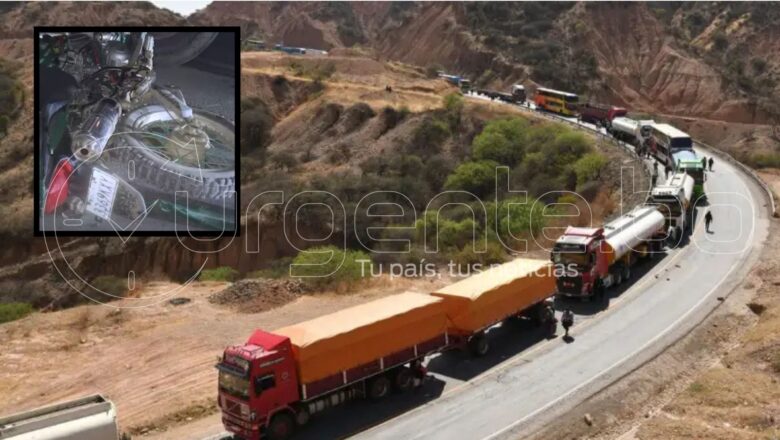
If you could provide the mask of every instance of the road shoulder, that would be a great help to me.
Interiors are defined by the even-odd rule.
[[[712,299],[720,303],[703,321],[657,356],[627,374],[574,408],[558,416],[555,421],[535,431],[530,439],[578,438],[630,440],[648,438],[701,438],[702,419],[711,403],[706,398],[717,399],[717,390],[711,389],[707,396],[689,396],[700,392],[701,382],[716,370],[731,369],[735,362],[733,353],[743,351],[739,348],[748,344],[761,318],[748,304],[760,304],[768,308],[763,317],[777,315],[780,306],[777,283],[769,274],[776,273],[780,263],[780,222],[772,220],[768,238],[762,250],[754,255],[747,276],[732,289],[730,294]],[[706,438],[744,438],[728,431],[729,422],[723,422],[727,432]],[[723,382],[713,386],[709,378],[710,388],[720,388],[723,393],[728,393],[732,384]],[[686,429],[679,427],[684,413],[689,415]],[[762,406],[761,402],[754,402],[754,406]],[[686,401],[682,408],[680,401]],[[764,408],[763,413],[772,409]]]

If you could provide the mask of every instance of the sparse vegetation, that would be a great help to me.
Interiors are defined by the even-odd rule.
[[[270,157],[270,161],[273,166],[279,169],[288,170],[288,171],[292,170],[296,167],[298,163],[298,159],[291,153],[287,151],[282,151],[275,153]]]
[[[21,105],[24,98],[24,89],[22,84],[16,77],[20,64],[0,58],[0,137],[3,137],[7,132],[8,127],[12,121],[16,118],[21,108]]]
[[[239,272],[231,267],[226,266],[222,266],[217,268],[211,269],[204,269],[200,274],[198,278],[201,281],[222,281],[233,282],[237,280],[239,276]]]
[[[330,78],[335,73],[336,69],[335,64],[331,62],[317,63],[303,63],[296,61],[292,61],[289,65],[289,70],[294,76],[303,77],[322,82]]]
[[[351,284],[369,275],[371,257],[362,251],[346,250],[340,249],[334,246],[325,246],[308,249],[299,253],[293,260],[291,270],[291,276],[300,278],[305,282],[313,287],[320,288]]]
[[[99,295],[98,299],[106,300],[110,300],[122,298],[126,296],[128,291],[128,282],[126,278],[109,275],[103,275],[97,277],[90,281],[90,285],[94,288],[94,292]],[[105,298],[107,294],[109,298]]]
[[[271,130],[274,124],[273,117],[266,103],[257,97],[242,98],[240,110],[241,115],[240,138],[240,147],[242,154],[255,154],[262,159],[265,157],[265,151],[271,139]]]
[[[524,133],[528,128],[529,124],[527,120],[518,118],[511,118],[492,121],[488,123],[480,134],[474,138],[472,146],[474,157],[479,160],[491,160],[503,165],[514,166],[519,162],[523,155],[525,146],[524,143],[525,138]]]
[[[577,176],[577,184],[581,185],[599,178],[601,172],[607,164],[608,162],[606,157],[598,153],[592,152],[594,153],[588,153],[583,156],[574,163],[574,170]]]
[[[415,132],[408,152],[412,154],[418,154],[426,157],[432,155],[439,153],[441,150],[441,146],[451,134],[450,127],[447,122],[435,116],[428,116],[422,122]]]
[[[33,306],[29,303],[17,302],[13,302],[9,303],[0,303],[0,324],[16,320],[23,318],[33,312],[34,310]]]
[[[495,188],[496,176],[497,169],[500,164],[491,160],[467,161],[458,166],[445,182],[445,189],[471,192],[478,197],[483,198],[492,193]]]

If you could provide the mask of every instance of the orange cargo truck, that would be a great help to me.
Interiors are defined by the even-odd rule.
[[[534,319],[539,324],[552,314],[545,301],[555,290],[555,279],[552,272],[552,266],[549,261],[528,259],[517,259],[490,269],[438,290],[431,294],[443,299],[447,308],[447,313],[452,323],[451,332],[454,340],[459,336],[467,339],[469,348],[473,354],[482,356],[487,353],[489,346],[484,334],[486,329],[509,317],[521,315]]]
[[[484,355],[488,348],[485,332],[488,328],[506,318],[518,315],[530,317],[542,324],[545,318],[554,319],[546,299],[554,293],[554,279],[547,261],[521,259],[510,262],[449,286],[429,295],[409,292],[393,295],[271,332],[256,330],[244,345],[228,347],[217,367],[219,371],[218,400],[225,428],[240,438],[256,440],[262,437],[285,440],[299,426],[306,425],[311,415],[348,401],[359,398],[380,399],[394,389],[401,392],[410,389],[421,361],[431,355],[448,349],[469,347],[475,355]]]

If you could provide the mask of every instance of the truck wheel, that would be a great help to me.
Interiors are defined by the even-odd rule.
[[[311,415],[306,404],[299,406],[296,411],[295,420],[298,426],[305,426],[310,420]]]
[[[288,440],[292,435],[295,428],[295,423],[291,415],[285,412],[275,415],[272,419],[268,427],[267,432],[269,440]]]
[[[396,391],[401,392],[405,392],[412,388],[413,382],[413,377],[412,373],[410,369],[406,367],[399,368],[394,377],[393,384]]]
[[[480,357],[484,356],[488,353],[489,349],[489,345],[487,339],[484,334],[479,334],[474,336],[469,340],[468,344],[470,353],[475,357]]]
[[[370,380],[368,384],[368,395],[369,399],[374,400],[378,400],[386,396],[389,392],[391,386],[390,381],[385,375],[379,375]]]

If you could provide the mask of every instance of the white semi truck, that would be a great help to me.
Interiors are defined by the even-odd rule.
[[[656,205],[665,218],[665,228],[667,232],[667,240],[671,246],[679,245],[685,233],[691,229],[693,201],[692,200],[695,180],[685,172],[675,172],[668,178],[666,182],[653,188],[651,194],[650,203]]]
[[[643,148],[646,141],[651,137],[651,127],[656,123],[652,120],[636,120],[626,117],[615,117],[609,125],[608,130],[614,137],[630,144],[638,148]]]
[[[116,440],[120,437],[116,421],[116,410],[114,404],[100,395],[93,395],[66,402],[51,405],[23,412],[0,418],[0,439],[27,440]]]

